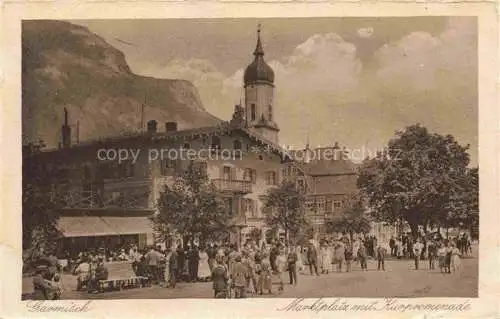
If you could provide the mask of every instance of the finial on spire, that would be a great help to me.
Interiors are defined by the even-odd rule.
[[[254,56],[256,57],[259,56],[263,56],[264,54],[260,37],[261,29],[261,25],[259,22],[257,32],[257,44],[256,48],[254,52]]]

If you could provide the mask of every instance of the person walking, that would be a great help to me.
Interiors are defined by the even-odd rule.
[[[175,288],[179,272],[178,269],[179,265],[178,258],[178,254],[174,246],[173,248],[172,246],[170,255],[168,261],[168,265],[169,273],[168,277],[169,281],[167,286],[170,287]]]
[[[199,263],[200,259],[199,252],[197,246],[192,246],[188,251],[188,262],[189,276],[189,280],[192,282],[197,282],[198,280],[198,275]]]
[[[206,251],[208,258],[208,263],[210,271],[211,273],[213,269],[215,264],[215,259],[217,255],[217,247],[212,243],[211,242],[207,250]]]
[[[210,278],[211,274],[211,270],[210,266],[208,253],[203,249],[202,248],[199,252],[199,264],[197,276],[199,278],[203,281],[207,281]]]
[[[396,255],[396,242],[394,238],[394,236],[391,236],[389,243],[390,248],[391,252],[391,256],[395,257]]]
[[[178,282],[184,280],[185,269],[186,253],[182,245],[179,245],[176,252],[177,256],[177,264],[178,262],[177,270],[178,274],[177,272],[176,278]]]
[[[231,277],[233,286],[235,291],[235,298],[240,299],[246,297],[245,289],[246,285],[247,271],[247,267],[242,263],[242,258],[238,255],[235,259],[235,261],[232,267]]]
[[[346,272],[351,272],[351,266],[353,258],[353,252],[352,245],[348,244],[345,249],[344,253],[346,266]]]
[[[386,253],[386,248],[379,244],[377,248],[377,255],[378,265],[377,269],[380,271],[381,270],[385,271],[385,258],[387,251]]]
[[[279,251],[277,245],[278,244],[273,243],[273,244],[270,251],[269,257],[271,265],[272,270],[274,271],[278,270],[276,268],[276,264],[275,262],[277,257],[279,253]]]
[[[427,252],[428,252],[429,268],[431,270],[435,269],[435,260],[437,256],[437,246],[434,240],[430,240],[428,243]]]
[[[284,273],[286,272],[287,264],[287,258],[285,257],[285,253],[284,249],[280,249],[279,253],[276,259],[276,273],[278,277],[279,281],[279,290],[281,293],[284,289]]]
[[[289,253],[287,257],[288,269],[289,277],[290,281],[290,285],[297,285],[297,263],[299,259],[296,249],[292,246]]]
[[[439,266],[441,273],[446,272],[446,248],[444,244],[445,243],[440,243],[440,246],[437,251],[438,260]]]
[[[417,239],[415,243],[413,245],[413,255],[415,266],[415,270],[419,270],[419,265],[421,254],[423,248],[423,244],[421,243],[420,239]]]
[[[154,246],[151,246],[150,250],[145,256],[147,266],[148,264],[148,269],[153,283],[158,284],[159,280],[158,267],[160,263],[160,257],[161,259],[160,253],[155,250]]]
[[[259,278],[258,283],[259,290],[258,291],[260,295],[262,295],[264,290],[268,291],[269,294],[272,294],[272,271],[270,263],[269,258],[265,253],[261,262],[261,269]]]
[[[457,247],[455,243],[452,243],[451,248],[452,246],[451,253],[451,259],[450,266],[451,272],[455,273],[459,271],[461,267],[460,256],[461,256],[460,251]]]
[[[222,257],[217,256],[214,263],[211,276],[213,283],[214,297],[220,299],[227,298],[226,294],[228,281],[229,277],[228,272],[225,266],[224,266]]]
[[[308,248],[307,253],[307,258],[310,270],[311,275],[313,275],[313,268],[317,276],[319,276],[317,263],[318,261],[318,255],[316,249],[312,243],[311,243]]]
[[[322,272],[328,274],[331,267],[331,259],[332,261],[330,250],[328,244],[324,243],[320,250],[320,256]]]
[[[362,271],[367,271],[367,249],[364,243],[361,243],[357,253],[358,260],[359,260]]]
[[[338,241],[335,247],[334,260],[337,266],[336,267],[337,272],[342,272],[342,266],[346,259],[345,256],[345,246],[343,242],[342,241]]]

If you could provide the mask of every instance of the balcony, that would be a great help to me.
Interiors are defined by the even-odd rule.
[[[237,180],[217,179],[212,180],[219,191],[228,192],[243,194],[251,193],[252,191],[252,183],[251,181],[241,180]]]

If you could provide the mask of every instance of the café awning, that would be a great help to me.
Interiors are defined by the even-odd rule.
[[[58,229],[62,232],[65,237],[79,237],[102,236],[123,235],[151,233],[153,232],[151,221],[146,217],[141,216],[141,217],[134,216],[126,217],[91,216],[61,216],[58,222]]]

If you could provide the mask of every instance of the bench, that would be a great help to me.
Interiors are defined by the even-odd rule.
[[[138,277],[122,278],[112,278],[105,280],[98,280],[98,291],[100,292],[120,290],[127,289],[140,288],[150,286],[150,280],[146,277],[136,276]]]

